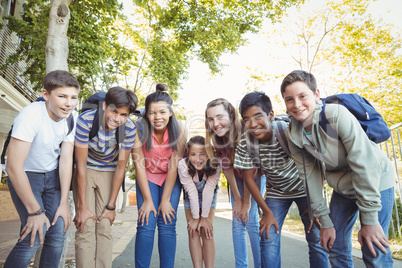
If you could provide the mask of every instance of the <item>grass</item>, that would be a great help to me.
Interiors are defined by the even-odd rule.
[[[287,217],[283,225],[283,230],[304,236],[305,235],[304,231],[304,227],[300,219],[296,219],[288,217]],[[392,239],[388,242],[390,242],[391,253],[393,258],[395,259],[402,260],[402,242],[394,239]],[[352,244],[353,248],[357,249],[361,249],[360,245],[358,241],[358,235],[356,230],[356,232],[354,231],[352,235]]]

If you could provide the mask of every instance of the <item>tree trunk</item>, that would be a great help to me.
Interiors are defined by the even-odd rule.
[[[70,17],[69,5],[71,4],[71,0],[50,0],[50,7],[49,22],[47,39],[46,48],[46,73],[56,70],[64,70],[68,71],[68,67],[67,60],[69,51],[67,33]]]

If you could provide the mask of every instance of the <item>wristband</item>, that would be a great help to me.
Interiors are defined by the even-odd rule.
[[[33,216],[39,215],[46,212],[46,210],[41,208],[39,210],[33,213],[28,213],[28,217]]]
[[[116,207],[112,207],[107,204],[105,207],[106,210],[108,210],[112,211],[116,209]]]

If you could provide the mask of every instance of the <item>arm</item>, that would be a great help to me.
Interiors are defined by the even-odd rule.
[[[74,220],[75,225],[81,234],[85,224],[87,220],[91,219],[95,221],[95,217],[89,209],[88,209],[86,201],[86,195],[87,173],[87,166],[88,148],[88,144],[81,144],[76,141],[75,144],[75,149],[76,171],[76,189],[73,190],[77,192],[77,198],[76,205],[77,203],[76,214]]]
[[[119,191],[124,179],[126,168],[127,163],[130,156],[130,154],[131,150],[128,150],[120,149],[119,154],[118,162],[114,174],[113,178],[111,191],[109,199],[107,205],[110,207],[116,207],[116,201]],[[98,221],[100,221],[105,218],[109,219],[111,225],[112,225],[115,219],[116,215],[116,211],[114,210],[109,210],[105,208],[102,214],[99,218]]]
[[[148,226],[148,221],[150,213],[154,212],[155,218],[157,214],[155,207],[153,203],[151,194],[146,173],[145,168],[145,160],[142,147],[142,143],[139,137],[140,137],[137,127],[137,134],[135,138],[134,146],[132,152],[132,157],[134,162],[136,173],[136,181],[141,191],[142,197],[143,195],[144,200],[143,204],[138,209],[138,220],[143,226],[145,222]]]
[[[344,107],[339,107],[336,111],[334,119],[336,128],[346,151],[346,160],[351,170],[351,179],[353,187],[356,193],[357,201],[356,203],[359,208],[361,216],[362,227],[358,235],[360,244],[362,245],[364,240],[373,256],[377,257],[373,245],[376,245],[384,254],[388,253],[384,247],[389,247],[389,242],[381,226],[378,221],[378,213],[381,209],[381,196],[379,189],[381,180],[394,179],[393,171],[389,177],[384,176],[387,166],[391,166],[389,161],[380,149],[369,140],[355,117],[348,112]]]
[[[221,168],[219,167],[216,171],[216,173],[211,176],[207,178],[202,194],[202,208],[201,217],[204,218],[208,218],[210,211],[211,206],[215,192],[215,190],[218,184],[221,172]]]
[[[243,204],[241,212],[241,218],[244,222],[248,222],[249,220],[249,212],[251,205],[251,195],[249,190],[245,181],[243,181],[244,187],[244,197]]]
[[[243,201],[237,186],[233,169],[229,169],[231,170],[224,170],[223,172],[228,182],[234,198],[234,206],[232,214],[233,218],[240,222],[241,218],[241,210],[243,205]]]
[[[188,168],[186,164],[184,159],[183,159],[179,161],[178,168],[179,177],[185,191],[189,196],[190,205],[192,218],[197,220],[197,225],[200,216],[199,215],[199,207],[198,196],[198,192],[192,178],[188,172]]]
[[[326,204],[322,191],[323,187],[319,163],[311,154],[305,152],[305,160],[304,158],[305,167],[303,164],[303,150],[294,144],[289,136],[289,132],[288,133],[288,144],[299,173],[299,178],[303,180],[305,187],[308,185],[308,192],[310,199],[310,205],[315,218],[319,218],[322,227],[320,231],[321,246],[328,252],[332,247],[335,240],[336,236],[332,221],[329,216],[329,210]],[[295,136],[300,134],[294,133]],[[291,128],[290,133],[292,133]]]
[[[55,224],[59,216],[63,217],[65,227],[64,232],[67,230],[70,225],[71,221],[71,213],[68,201],[69,197],[69,191],[71,182],[73,161],[74,144],[65,140],[62,144],[60,157],[59,162],[59,173],[60,181],[61,197],[60,204],[56,211],[52,224],[53,225]]]
[[[177,145],[177,151],[173,150],[169,163],[169,167],[161,200],[158,210],[158,213],[162,213],[162,217],[166,225],[167,221],[171,222],[171,217],[175,218],[174,217],[175,211],[171,205],[170,200],[171,194],[177,178],[177,167],[179,160],[183,157],[187,134],[185,127],[181,124],[179,124],[179,133]]]
[[[256,202],[263,212],[263,216],[260,221],[260,233],[259,231],[260,237],[265,229],[266,231],[266,239],[269,240],[269,232],[271,225],[274,225],[276,229],[276,232],[279,233],[279,227],[277,222],[272,212],[267,205],[261,195],[260,190],[254,180],[254,171],[255,170],[252,169],[248,170],[242,170],[243,177],[248,189]]]
[[[27,176],[24,170],[24,164],[29,152],[31,146],[31,142],[26,142],[13,138],[11,138],[8,148],[8,158],[7,160],[6,171],[11,182],[18,196],[21,200],[29,214],[37,211],[41,208],[34,195]],[[46,224],[48,230],[50,226],[49,220],[43,212],[42,214],[30,217],[28,216],[26,224],[21,231],[21,236],[19,241],[22,241],[30,232],[31,234],[30,246],[33,247],[37,232],[39,236],[39,240],[41,244],[44,242],[43,235],[43,226]]]

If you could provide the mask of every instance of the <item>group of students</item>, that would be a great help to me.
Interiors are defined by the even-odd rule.
[[[39,244],[44,244],[39,267],[57,267],[62,253],[65,232],[71,222],[68,195],[72,173],[74,151],[76,166],[74,170],[73,189],[76,212],[74,222],[77,229],[75,242],[76,267],[112,267],[112,240],[111,227],[116,215],[116,199],[125,175],[126,165],[131,153],[135,165],[138,220],[135,247],[135,267],[150,267],[155,231],[158,226],[158,244],[160,267],[175,267],[177,209],[183,187],[185,215],[187,220],[189,248],[194,267],[215,267],[215,246],[213,229],[219,177],[222,171],[229,183],[233,210],[232,231],[234,254],[236,267],[248,267],[246,232],[251,244],[254,267],[281,267],[280,239],[283,222],[292,203],[296,202],[305,229],[311,267],[347,267],[353,267],[351,248],[352,227],[359,213],[361,224],[358,241],[362,244],[363,259],[367,267],[392,267],[393,263],[387,237],[392,212],[394,175],[390,161],[377,145],[370,141],[354,116],[344,107],[334,104],[326,105],[325,113],[329,123],[338,132],[339,140],[330,136],[318,125],[322,105],[314,76],[304,71],[293,71],[283,79],[281,91],[291,123],[276,120],[270,99],[264,92],[250,92],[241,100],[238,113],[234,106],[222,98],[211,101],[205,111],[205,137],[195,136],[187,140],[186,126],[175,117],[172,99],[163,87],[146,96],[144,114],[136,123],[128,117],[137,109],[137,98],[133,92],[120,87],[112,88],[107,92],[99,118],[96,110],[90,110],[78,115],[74,110],[78,102],[79,83],[69,72],[55,71],[45,75],[42,95],[46,101],[31,104],[22,110],[15,120],[6,165],[11,196],[21,219],[21,237],[6,260],[5,267],[27,267]],[[322,194],[324,173],[328,184],[334,189],[329,209]],[[98,133],[90,139],[90,132],[97,117],[101,120]],[[124,125],[124,139],[120,142],[116,133],[120,125]],[[69,131],[68,119],[72,113],[76,123],[73,131]]]

